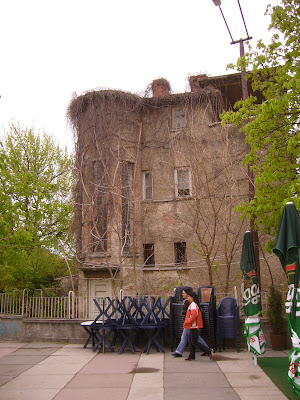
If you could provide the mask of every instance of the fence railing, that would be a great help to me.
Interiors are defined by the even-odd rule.
[[[88,318],[89,303],[87,297],[76,297],[73,292],[69,292],[68,296],[58,297],[28,296],[27,290],[22,293],[14,293],[12,294],[0,293],[0,314],[4,314],[19,315],[31,318],[51,318],[60,319],[83,318]]]
[[[87,296],[75,296],[74,292],[70,291],[67,296],[60,297],[29,296],[26,289],[21,293],[14,292],[13,294],[0,293],[0,314],[18,315],[30,318],[57,319],[87,319],[92,318],[91,304],[93,304],[92,299]],[[234,287],[232,293],[228,293],[227,295],[236,297],[240,306],[240,315],[243,316],[242,301],[241,292]],[[265,315],[267,308],[267,292],[261,292],[261,299],[263,315]],[[223,293],[217,292],[217,306],[222,298],[227,294]],[[102,303],[101,297],[97,300]]]

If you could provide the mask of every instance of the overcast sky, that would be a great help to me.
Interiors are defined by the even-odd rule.
[[[230,45],[231,40],[219,10],[211,0],[154,0],[150,1],[130,0],[0,0],[0,49],[2,58],[0,68],[0,127],[2,132],[12,120],[28,127],[34,126],[37,131],[43,131],[54,136],[60,144],[72,149],[72,134],[68,128],[65,116],[67,107],[74,93],[81,94],[87,90],[105,88],[122,90],[142,94],[153,79],[165,77],[170,83],[174,93],[188,91],[188,76],[203,73],[213,76],[229,73],[226,69],[227,64],[236,61],[239,55],[239,45]],[[253,37],[252,46],[261,38],[266,42],[271,38],[267,28],[271,18],[264,15],[267,4],[277,5],[279,0],[240,0],[249,35]],[[246,37],[237,0],[222,0],[222,9],[234,40]]]

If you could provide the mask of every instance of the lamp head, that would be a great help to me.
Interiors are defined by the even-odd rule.
[[[221,4],[221,0],[213,0],[213,1],[215,5],[216,6],[220,6]]]

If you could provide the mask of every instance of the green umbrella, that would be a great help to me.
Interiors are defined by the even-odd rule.
[[[243,276],[242,292],[243,300],[242,302],[244,311],[246,318],[244,328],[244,334],[247,339],[248,348],[255,356],[258,355],[264,354],[266,345],[264,336],[260,324],[259,314],[261,310],[261,297],[259,287],[256,261],[253,243],[252,236],[250,231],[246,231],[244,236],[240,266]],[[256,364],[256,357],[255,362]]]
[[[286,315],[293,348],[290,352],[290,366],[288,374],[289,378],[293,384],[294,389],[296,393],[300,394],[300,371],[300,317],[299,274],[300,267],[299,263],[300,247],[300,219],[294,203],[288,202],[285,206],[282,214],[274,245],[273,250],[274,254],[278,257],[286,274],[289,286],[286,303]]]

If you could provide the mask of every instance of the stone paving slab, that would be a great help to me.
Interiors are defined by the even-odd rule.
[[[0,348],[0,358],[1,358],[6,355],[8,355],[13,353],[18,349],[12,348]]]
[[[0,376],[0,387],[8,382],[14,378],[14,376]]]
[[[102,373],[103,374],[87,375],[76,375],[66,386],[67,389],[74,388],[127,388],[129,389],[132,383],[133,378],[133,374],[115,374],[117,373],[112,374]]]
[[[227,373],[225,375],[226,377],[231,386],[235,388],[256,387],[273,387],[274,385],[270,378],[261,370],[260,371],[253,373],[243,372],[235,373],[237,372],[231,373],[233,372]]]
[[[98,400],[127,400],[128,396],[129,390],[128,388],[103,388],[100,390],[97,388],[89,389],[83,388],[85,389],[65,389],[67,388],[61,390],[54,400],[89,400],[93,399]]]
[[[267,388],[264,386],[257,387],[253,387],[235,388],[236,391],[242,400],[251,400],[255,398],[256,398],[256,400],[260,399],[263,400],[285,400],[288,398],[274,385]]]
[[[79,374],[84,374],[88,375],[95,374],[95,372],[100,373],[133,373],[137,365],[138,361],[134,362],[127,362],[125,360],[118,362],[115,359],[107,361],[99,361],[97,356],[96,358],[92,360],[80,370]]]
[[[209,363],[198,361],[189,362],[184,360],[178,359],[176,359],[176,362],[165,362],[165,371],[170,372],[180,372],[185,373],[192,372],[196,372],[196,371],[200,373],[205,372],[220,372],[220,370],[217,363],[208,361],[210,362]]]
[[[219,372],[212,372],[214,373],[209,372],[198,374],[200,373],[191,373],[187,374],[179,373],[174,373],[164,372],[164,387],[167,388],[171,387],[176,388],[188,387],[192,388],[193,387],[197,388],[210,387],[214,388],[220,387],[224,388],[229,387],[229,384],[223,373]]]
[[[98,354],[89,350],[88,352],[87,349],[77,348],[60,348],[55,351],[55,354],[53,351],[53,355],[58,356],[72,356],[70,355],[79,356],[87,356],[91,358],[92,358]]]
[[[31,342],[29,343],[23,343],[22,348],[30,348],[34,349],[34,348],[38,349],[47,348],[59,348],[64,346],[66,345],[62,343],[48,342]]]
[[[282,392],[274,385],[273,386],[265,388],[264,386],[260,387],[251,387],[237,388],[235,389],[239,396],[256,396],[257,399],[259,399],[263,396],[270,396],[281,395],[283,396]]]
[[[46,375],[48,376],[43,375],[39,376],[40,375],[28,376],[20,375],[11,381],[2,386],[2,389],[62,389],[73,377],[73,375]],[[1,394],[0,397],[1,399]]]
[[[41,361],[41,365],[47,365],[51,366],[71,364],[83,364],[87,363],[91,360],[91,356],[87,355],[77,356],[60,356],[52,355],[46,358],[45,358]]]
[[[49,365],[44,365],[38,364],[28,369],[21,375],[26,376],[32,375],[30,376],[39,375],[59,375],[63,374],[70,375],[74,375],[86,364],[84,363],[79,363],[77,364],[71,364],[55,365],[55,367],[49,367]]]
[[[135,388],[139,387],[147,389],[148,388],[163,388],[163,373],[161,372],[158,372],[154,373],[139,373],[134,375],[133,379],[132,384]]]
[[[247,351],[241,350],[243,351],[237,352],[228,351],[216,352],[213,357],[214,361],[238,360],[242,360],[246,359],[247,360],[252,359],[253,361],[253,354],[251,354]]]
[[[10,376],[14,377],[19,375],[25,371],[32,367],[32,364],[28,364],[16,365],[12,364],[10,365],[6,365],[2,364],[4,365],[0,365],[0,376]]]
[[[17,356],[39,356],[43,355],[48,356],[52,354],[58,350],[60,348],[54,348],[41,348],[40,349],[36,348],[21,348],[14,350],[14,352],[10,355]]]
[[[289,350],[279,351],[272,350],[268,350],[263,356],[264,357],[288,357],[289,355]]]
[[[197,352],[195,362],[188,362],[181,358],[173,358],[171,352],[159,353],[152,351],[149,355],[142,353],[133,354],[127,351],[122,354],[107,352],[93,352],[89,349],[83,349],[81,344],[73,344],[43,343],[0,343],[0,400],[89,400],[93,398],[103,400],[175,400],[179,399],[200,400],[287,400],[284,396],[258,366],[254,366],[253,355],[244,350],[239,353],[232,351],[217,352],[212,363],[207,357],[203,357]],[[288,352],[271,352],[272,356],[280,356],[287,357]],[[266,356],[271,355],[268,351]]]
[[[24,343],[16,342],[0,342],[0,349],[5,348],[5,349],[9,348],[16,349],[20,348],[24,346]]]
[[[2,390],[17,390],[24,389],[22,390],[31,389],[62,389],[73,377],[73,375],[59,375],[27,376],[21,375],[2,386],[0,390],[0,399]]]
[[[139,387],[135,387],[131,389],[127,400],[164,400],[164,389],[161,387],[155,388],[151,388],[147,387],[146,389]],[[183,400],[187,397],[182,397],[181,400]]]
[[[282,394],[273,395],[269,395],[268,394],[264,395],[261,395],[261,397],[259,397],[259,400],[288,400],[288,398]],[[243,395],[239,397],[241,398],[239,399],[244,400],[258,400],[257,396],[253,395],[249,395],[243,396]]]
[[[41,389],[25,390],[22,389],[18,390],[2,390],[1,388],[0,392],[0,396],[1,400],[53,400],[60,389],[45,389],[39,390]]]
[[[2,364],[8,365],[13,364],[11,365],[26,364],[31,364],[33,365],[42,361],[46,359],[47,357],[48,356],[26,355],[28,356],[23,355],[17,356],[19,355],[14,355],[10,354],[0,358],[0,365],[4,365]]]
[[[209,400],[207,399],[214,400],[239,400],[240,398],[236,393],[233,388],[204,387],[198,388],[192,388],[188,387],[184,388],[172,388],[165,390],[164,400]],[[256,400],[260,400],[258,397]]]
[[[251,360],[234,360],[230,361],[220,361],[216,362],[216,363],[223,373],[236,372],[238,373],[242,371],[245,371],[253,373],[259,372],[258,373],[262,372],[261,368],[257,365],[255,366],[253,361]]]

